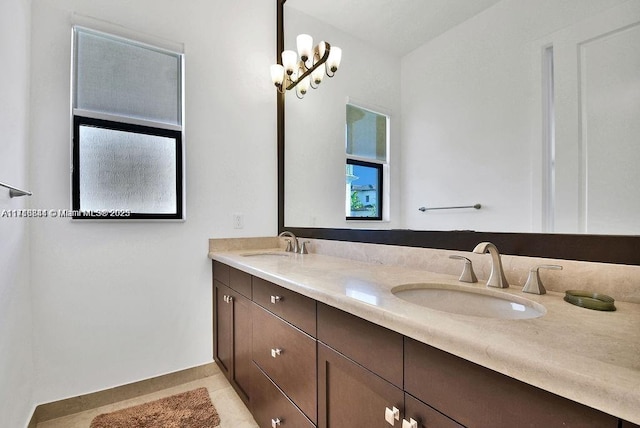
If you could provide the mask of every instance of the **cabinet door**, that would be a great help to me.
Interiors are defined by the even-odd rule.
[[[221,282],[214,280],[213,298],[214,308],[213,330],[214,334],[214,358],[217,364],[244,402],[248,405],[251,378],[252,338],[251,302],[239,293],[222,284]]]
[[[408,394],[405,394],[405,418],[408,423],[412,420],[416,423],[415,428],[462,428],[464,427],[431,407],[420,401]]]
[[[322,428],[359,427],[376,428],[401,427],[403,414],[403,391],[380,377],[321,343],[318,343],[318,426]],[[391,410],[395,407],[400,411],[399,419],[392,425],[385,420],[385,413],[387,408]]]
[[[227,301],[230,294],[230,289],[214,278],[213,285],[213,343],[214,359],[221,370],[227,378],[230,378],[232,371],[233,356],[232,345],[233,323],[232,314],[232,305]]]
[[[229,294],[230,298],[229,304],[232,310],[233,327],[232,334],[232,370],[230,378],[232,385],[244,402],[248,405],[251,380],[252,348],[252,332],[251,301],[237,292],[230,290]]]

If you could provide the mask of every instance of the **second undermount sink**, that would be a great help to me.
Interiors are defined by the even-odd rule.
[[[542,317],[546,312],[545,307],[537,302],[521,297],[495,290],[448,284],[432,283],[420,283],[416,284],[407,284],[395,287],[390,291],[397,297],[410,303],[445,312],[486,318],[509,319],[528,319]]]

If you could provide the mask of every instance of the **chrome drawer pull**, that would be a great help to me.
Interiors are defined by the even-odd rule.
[[[403,419],[402,428],[418,428],[418,424],[417,421],[412,418],[410,418],[408,422],[406,419]]]
[[[281,420],[278,418],[276,418],[271,420],[271,424],[272,428],[276,428],[281,425]]]
[[[233,301],[233,297],[228,295],[223,295],[223,298],[224,302],[229,303],[231,303]]]
[[[274,304],[275,304],[281,301],[282,299],[282,297],[281,296],[271,295],[270,298],[271,303]]]
[[[274,358],[281,355],[283,351],[279,348],[272,348],[271,351],[271,356]]]
[[[385,419],[390,425],[394,426],[396,420],[400,420],[400,413],[399,409],[394,406],[391,410],[389,407],[385,408]]]

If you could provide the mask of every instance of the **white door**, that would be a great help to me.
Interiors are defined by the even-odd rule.
[[[553,195],[552,208],[548,213],[554,218],[547,224],[553,224],[553,231],[562,233],[627,234],[640,235],[640,1],[631,0],[596,16],[551,35],[540,46],[551,45],[553,49],[553,120],[555,156],[554,181],[546,190],[547,195]]]

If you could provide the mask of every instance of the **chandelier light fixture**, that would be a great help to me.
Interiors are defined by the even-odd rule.
[[[322,81],[325,74],[330,78],[334,76],[340,64],[342,53],[341,49],[324,41],[313,47],[313,40],[311,36],[306,34],[301,34],[296,37],[297,51],[286,50],[281,53],[282,64],[272,64],[271,69],[271,76],[273,82],[280,93],[294,89],[298,98],[303,98],[309,88],[316,89]]]

